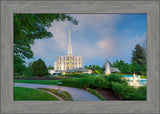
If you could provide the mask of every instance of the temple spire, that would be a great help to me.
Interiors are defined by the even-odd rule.
[[[69,30],[69,45],[71,45],[71,30]]]
[[[68,51],[68,55],[72,54],[72,50],[71,39],[71,30],[69,30],[69,40]]]

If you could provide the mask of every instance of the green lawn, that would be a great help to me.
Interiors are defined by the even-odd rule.
[[[44,100],[42,101],[47,100],[45,101],[49,100],[47,101],[51,100],[55,101],[59,101],[60,100],[50,94],[40,90],[28,88],[22,87],[14,87],[14,100],[18,101],[29,100],[38,100],[38,101],[42,100],[40,101]]]
[[[14,80],[14,82],[21,83],[27,83],[40,84],[52,85],[56,85],[59,80]]]
[[[59,90],[55,89],[43,88],[38,88],[40,89],[49,91],[57,95],[66,101],[71,101],[72,99],[72,97],[68,92],[64,91],[60,91],[63,93],[58,93]]]
[[[60,86],[66,86],[70,87],[81,88],[80,85],[80,79],[66,79],[62,80],[14,80],[14,82],[21,83],[27,83],[40,84],[53,85],[57,85],[57,82],[60,81],[62,82],[62,85]]]

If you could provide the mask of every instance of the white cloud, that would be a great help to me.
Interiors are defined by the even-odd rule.
[[[99,51],[102,51],[102,53],[106,53],[112,56],[116,54],[115,48],[116,42],[114,40],[107,38],[106,38],[102,40],[98,42],[97,41],[97,45],[99,49]]]
[[[75,30],[82,31],[86,28],[89,28],[96,29],[96,30],[101,28],[101,30],[104,26],[111,27],[115,26],[115,24],[117,21],[118,20],[121,18],[121,15],[109,14],[71,14],[71,16],[72,16],[76,19],[78,20],[79,24],[77,26],[73,26],[74,31]]]
[[[74,25],[73,23],[66,21],[65,22],[57,21],[59,22],[55,21],[53,22],[51,27],[46,30],[50,31],[53,35],[53,37],[49,39],[47,39],[37,40],[33,46],[32,45],[32,49],[35,55],[46,58],[46,59],[50,59],[57,54],[56,56],[61,53],[61,54],[65,54],[67,53],[68,37],[68,32],[70,29],[74,32],[75,31],[79,31],[82,33],[86,28],[90,28],[95,29],[96,32],[100,34],[103,34],[103,32],[107,34],[112,33],[114,30],[115,29],[111,27],[114,26],[114,25],[117,19],[121,17],[119,15],[115,15],[109,14],[111,15],[101,14],[69,14],[72,16],[76,19],[77,19],[79,23],[78,25]],[[88,43],[85,48],[84,50],[82,48],[84,47],[78,47],[80,48],[74,51],[79,52],[82,50],[82,52],[85,50],[86,53],[88,53],[88,56],[95,52],[96,49],[93,49],[92,46],[88,46],[87,47]],[[103,27],[105,25],[103,25],[105,22],[106,27]],[[101,31],[96,30],[98,29],[101,29]],[[107,25],[108,26],[110,27],[107,28]],[[51,53],[53,52],[54,54]]]
[[[74,25],[73,23],[67,21],[63,22],[59,21],[61,22],[54,21],[51,27],[47,29],[53,34],[53,38],[47,39],[37,40],[33,46],[32,45],[32,49],[35,55],[39,57],[42,57],[47,60],[52,61],[56,61],[56,57],[60,55],[62,55],[62,56],[67,54],[68,42],[69,35],[68,32],[71,28],[71,37],[75,32],[77,37],[73,36],[72,39],[72,44],[73,54],[77,56],[82,56],[84,60],[84,61],[88,61],[95,57],[99,58],[100,59],[108,57],[115,58],[124,58],[129,58],[131,57],[127,55],[131,55],[132,51],[131,51],[137,42],[142,42],[141,40],[146,38],[146,35],[143,36],[138,34],[132,36],[129,34],[131,38],[127,38],[129,37],[125,35],[130,31],[130,33],[132,33],[132,29],[128,30],[123,30],[122,33],[118,33],[118,36],[117,34],[116,27],[118,22],[121,18],[121,15],[117,14],[86,14],[68,14],[78,20],[79,24],[78,25]]]

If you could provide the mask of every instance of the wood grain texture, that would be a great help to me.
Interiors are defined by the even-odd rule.
[[[159,73],[160,65],[160,60],[159,62],[160,54],[159,45],[160,41],[159,36],[159,12],[160,14],[159,7],[159,1],[27,1],[2,1],[1,8],[1,69],[1,113],[159,113],[159,98],[160,94],[159,87],[160,71]],[[147,76],[148,74],[147,81],[147,101],[52,101],[13,101],[13,13],[147,13]]]

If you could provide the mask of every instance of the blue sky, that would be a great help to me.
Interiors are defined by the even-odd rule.
[[[57,56],[63,56],[67,55],[68,42],[69,34],[69,30],[71,30],[71,38],[73,55],[78,56],[82,56],[83,58],[83,66],[86,65],[93,64],[102,66],[105,61],[105,59],[108,59],[112,64],[116,59],[120,60],[121,59],[129,64],[132,56],[132,51],[137,43],[142,44],[146,39],[146,14],[67,14],[75,18],[79,22],[77,26],[68,21],[60,22],[55,21],[52,23],[52,27],[48,28],[47,30],[53,33],[53,37],[48,39],[36,40],[34,44],[33,46],[32,44],[32,50],[34,53],[34,58],[26,61],[28,62],[42,58],[45,62],[47,66],[51,65],[52,67],[56,60]]]

